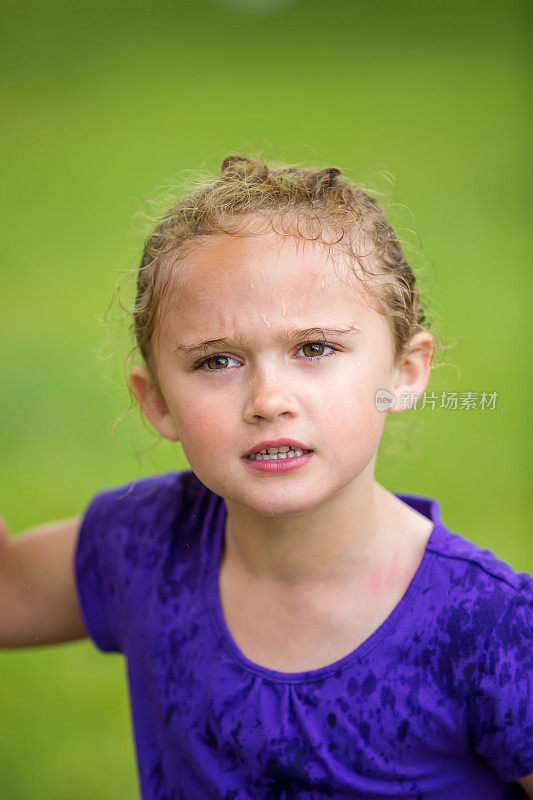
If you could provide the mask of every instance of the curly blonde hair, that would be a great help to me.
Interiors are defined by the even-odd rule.
[[[402,352],[414,333],[424,328],[425,315],[421,306],[414,273],[404,256],[401,245],[384,212],[372,196],[343,177],[339,168],[314,169],[288,165],[277,167],[235,153],[223,159],[220,175],[213,179],[207,179],[198,187],[183,196],[164,215],[147,236],[138,273],[132,328],[139,349],[147,365],[151,366],[152,344],[164,298],[175,275],[177,259],[185,255],[200,237],[218,233],[245,235],[250,232],[250,221],[263,221],[276,233],[319,242],[329,249],[336,248],[347,256],[349,265],[359,265],[364,275],[374,278],[368,282],[362,279],[382,313],[389,319],[395,358]]]

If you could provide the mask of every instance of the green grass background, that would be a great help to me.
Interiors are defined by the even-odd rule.
[[[111,439],[112,423],[129,405],[120,370],[129,347],[115,325],[107,338],[99,318],[108,306],[119,271],[136,267],[146,226],[140,211],[156,190],[189,169],[217,170],[226,153],[260,150],[277,159],[346,168],[353,178],[387,191],[392,219],[408,241],[436,328],[450,346],[446,365],[434,371],[430,387],[438,391],[498,391],[496,410],[420,410],[397,416],[386,435],[376,477],[390,489],[436,495],[447,524],[524,571],[533,567],[529,528],[530,396],[528,307],[531,290],[531,152],[527,145],[528,96],[531,86],[527,57],[528,3],[520,0],[443,2],[328,0],[257,1],[222,0],[66,3],[7,0],[3,5],[1,171],[2,191],[0,459],[0,506],[13,533],[40,522],[78,514],[97,490],[147,473],[188,466],[179,447],[163,443],[138,461],[133,452],[152,441],[134,414],[125,418]],[[123,657],[102,654],[87,640],[66,645],[5,651],[0,654],[0,800],[119,800],[138,796]]]

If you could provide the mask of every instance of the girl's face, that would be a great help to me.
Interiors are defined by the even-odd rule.
[[[307,511],[349,485],[373,478],[374,461],[387,415],[376,408],[375,395],[380,388],[394,392],[400,388],[388,323],[358,291],[355,278],[340,280],[321,246],[269,233],[238,238],[223,234],[206,237],[179,266],[179,284],[167,300],[153,345],[159,388],[142,366],[132,369],[131,383],[145,413],[163,436],[179,441],[196,476],[211,490],[262,515],[280,515]],[[298,469],[276,472],[255,471],[243,456],[262,442],[286,437],[300,442],[313,453],[309,461]],[[225,338],[232,341],[191,352],[185,350],[204,341]],[[293,333],[316,328],[343,328],[347,333],[324,332]]]

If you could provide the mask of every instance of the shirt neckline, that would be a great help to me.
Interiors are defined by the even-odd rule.
[[[443,527],[438,500],[431,497],[395,492],[395,496],[433,522],[433,528],[426,544],[422,559],[403,596],[384,621],[361,643],[351,652],[332,663],[316,669],[296,672],[285,672],[268,668],[249,659],[240,649],[231,634],[225,620],[220,598],[219,583],[220,566],[223,552],[225,524],[227,515],[227,508],[223,498],[217,496],[218,507],[214,515],[214,534],[210,551],[210,557],[204,577],[204,589],[210,618],[224,648],[231,658],[245,670],[275,682],[288,683],[304,683],[322,680],[331,674],[346,669],[355,661],[360,660],[386,637],[390,630],[394,630],[399,620],[411,606],[424,583],[425,576],[434,556],[433,549]]]

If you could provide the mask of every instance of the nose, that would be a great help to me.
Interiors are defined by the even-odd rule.
[[[244,413],[244,418],[246,422],[254,423],[259,418],[271,421],[282,415],[294,416],[297,412],[296,398],[290,388],[287,380],[282,380],[280,376],[276,376],[273,370],[263,371],[252,374],[250,380]]]

